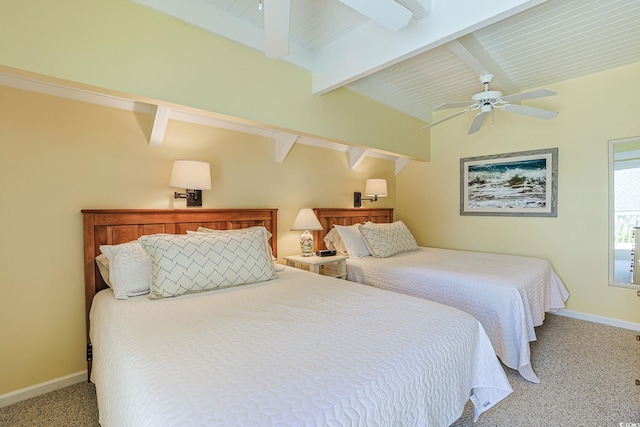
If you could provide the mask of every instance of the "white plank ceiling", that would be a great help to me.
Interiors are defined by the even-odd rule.
[[[338,0],[290,0],[290,34],[289,55],[278,60],[287,61],[313,72],[313,93],[320,94],[344,85],[426,122],[430,122],[432,109],[443,102],[466,100],[483,88],[477,77],[486,71],[496,75],[491,87],[509,94],[550,85],[556,82],[640,61],[640,0],[432,0],[396,1],[406,6],[417,3],[425,7],[427,14],[422,19],[412,18],[406,27],[394,32],[385,28]],[[269,0],[131,0],[255,49],[264,51],[264,23],[260,3],[269,6]],[[393,0],[368,0],[369,4],[389,2]]]
[[[466,101],[483,88],[477,76],[488,72],[496,75],[490,88],[512,94],[542,87],[552,87],[553,83],[633,63],[640,62],[640,0],[394,0],[352,0],[290,0],[289,39],[289,54],[279,59],[311,71],[313,78],[309,93],[322,94],[344,85],[427,123],[431,122],[434,107],[449,101]],[[168,119],[187,121],[272,137],[276,145],[275,161],[283,161],[294,142],[343,151],[348,154],[350,166],[355,169],[366,156],[373,156],[395,161],[397,174],[407,163],[409,159],[321,140],[296,136],[204,115],[199,115],[56,85],[0,73],[0,84],[122,108],[146,112],[155,117],[150,144],[161,144]],[[269,7],[271,0],[128,0],[260,51],[265,51],[264,11],[259,6]],[[391,31],[346,4],[359,3],[374,9],[376,4],[391,3],[411,9],[413,16],[402,29]]]

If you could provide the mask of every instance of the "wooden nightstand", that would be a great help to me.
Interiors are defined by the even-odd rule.
[[[340,255],[322,257],[314,255],[310,256],[293,255],[284,257],[288,266],[294,267],[310,271],[315,273],[338,278],[346,278],[347,273],[346,268],[346,260],[349,257]]]

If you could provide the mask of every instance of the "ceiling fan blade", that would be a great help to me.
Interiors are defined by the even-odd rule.
[[[541,90],[536,90],[529,92],[504,96],[500,98],[502,101],[509,102],[517,102],[523,100],[557,95],[556,91],[549,89],[539,89]]]
[[[265,45],[265,53],[266,57],[275,59],[284,57],[289,54],[290,0],[264,0],[264,23]]]
[[[474,107],[476,103],[475,103],[471,101],[460,101],[458,102],[453,102],[441,104],[437,106],[433,109],[433,111],[445,109],[455,108],[466,107],[470,107],[468,108]]]
[[[470,111],[469,109],[464,109],[466,110],[463,110],[448,116],[444,118],[431,123],[425,126],[421,127],[421,129],[425,129],[433,126],[440,123],[460,115],[466,113]]]
[[[503,111],[526,115],[534,117],[548,120],[554,118],[558,115],[558,112],[551,111],[533,107],[517,105],[518,104],[507,104],[500,107],[499,108]]]
[[[479,112],[474,119],[469,129],[467,134],[469,135],[478,131],[480,128],[487,113],[488,112]]]

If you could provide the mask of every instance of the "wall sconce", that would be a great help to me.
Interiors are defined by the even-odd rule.
[[[314,247],[314,239],[310,231],[322,230],[323,228],[312,209],[308,208],[302,208],[299,212],[291,228],[292,231],[297,231],[304,230],[299,239],[302,256],[312,256]]]
[[[202,206],[202,190],[211,190],[210,164],[206,162],[187,160],[175,160],[173,163],[170,186],[176,188],[181,188],[186,189],[185,193],[174,192],[174,198],[186,198],[187,207],[195,207]]]
[[[378,197],[387,197],[387,184],[386,179],[367,179],[365,186],[365,196],[373,198],[362,198],[360,192],[354,192],[354,207],[362,207],[362,200],[374,202],[378,200]]]

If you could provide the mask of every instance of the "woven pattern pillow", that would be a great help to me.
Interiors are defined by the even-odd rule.
[[[150,299],[157,299],[265,281],[274,278],[274,272],[270,251],[267,241],[265,228],[262,227],[241,232],[223,233],[199,233],[187,235],[174,235],[160,234],[140,237],[138,240],[152,261]]]
[[[277,262],[277,258],[273,256],[272,246],[268,242],[272,238],[272,233],[268,231],[265,227],[261,226],[252,226],[248,227],[239,229],[233,229],[219,230],[211,229],[203,227],[198,227],[197,231],[193,231],[187,230],[187,234],[206,233],[223,233],[221,234],[227,233],[242,232],[258,228],[262,228],[265,230],[267,241],[269,245],[271,256],[272,262],[275,263]]]
[[[221,233],[238,232],[242,232],[259,228],[264,228],[267,236],[267,240],[271,239],[272,233],[268,231],[265,227],[259,226],[252,226],[249,227],[238,229],[216,230],[203,227],[198,227],[196,232],[201,233]],[[187,234],[195,233],[191,231],[187,231]]]
[[[379,224],[369,223],[359,226],[360,231],[369,250],[374,257],[385,258],[399,253],[418,250],[417,242],[409,230],[403,222],[400,220],[389,224]]]

